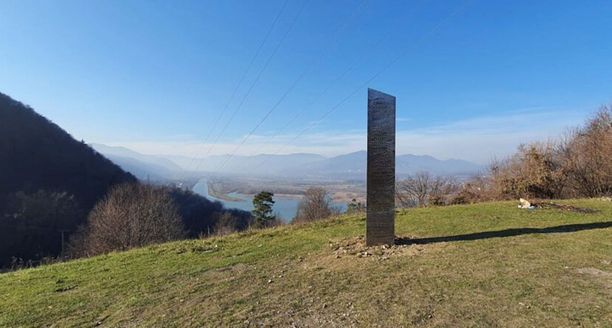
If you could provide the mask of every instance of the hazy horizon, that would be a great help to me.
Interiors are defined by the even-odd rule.
[[[504,158],[514,153],[519,145],[537,141],[558,140],[565,132],[582,124],[598,107],[594,107],[592,111],[579,112],[573,111],[547,111],[525,110],[495,117],[489,116],[469,119],[432,127],[397,132],[396,151],[398,155],[429,155],[441,160],[454,159],[466,160],[480,164],[487,164],[494,159]],[[362,130],[319,133],[301,136],[300,140],[292,140],[294,135],[276,135],[272,137],[261,135],[252,135],[249,144],[244,144],[236,155],[248,156],[261,155],[283,155],[299,153],[319,154],[328,158],[349,153],[366,150],[366,131]],[[232,142],[213,144],[192,140],[187,140],[183,137],[173,140],[90,142],[113,146],[121,146],[147,155],[178,156],[201,158],[231,154],[242,138],[238,138]]]
[[[609,90],[612,26],[607,13],[612,12],[611,2],[545,4],[522,1],[507,3],[476,1],[454,2],[388,2],[383,5],[368,1],[325,1],[275,0],[255,3],[241,1],[154,3],[131,1],[102,1],[47,3],[25,1],[0,3],[0,26],[4,41],[0,46],[0,91],[30,106],[71,133],[76,138],[91,143],[124,146],[142,153],[197,157],[230,153],[234,155],[312,153],[330,156],[365,149],[366,89],[371,87],[397,96],[397,152],[447,159],[457,158],[482,164],[511,154],[519,144],[554,138],[582,122],[601,105],[612,102]]]

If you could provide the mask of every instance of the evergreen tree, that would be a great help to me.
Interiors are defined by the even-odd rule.
[[[261,227],[267,226],[274,221],[275,217],[272,212],[272,208],[275,202],[273,199],[274,193],[263,191],[254,196],[253,201],[254,210],[252,212],[256,226]]]

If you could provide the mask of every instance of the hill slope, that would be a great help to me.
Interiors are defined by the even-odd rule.
[[[0,326],[89,326],[99,324],[107,326],[156,326],[160,327],[273,325],[280,326],[345,326],[349,325],[416,326],[608,326],[612,324],[612,220],[612,203],[596,200],[569,201],[575,206],[594,208],[598,213],[587,214],[553,210],[520,210],[511,202],[412,210],[398,216],[396,227],[399,236],[418,238],[421,243],[388,249],[369,249],[373,256],[352,255],[361,249],[359,237],[364,231],[363,217],[346,217],[304,226],[291,226],[212,239],[178,242],[0,275]]]
[[[104,196],[109,188],[118,183],[135,181],[135,178],[85,144],[74,139],[65,131],[30,108],[0,93],[0,267],[7,264],[11,257],[34,260],[47,256],[57,256],[61,250],[63,233],[69,233],[75,230],[78,225],[84,222],[86,216],[97,200]]]
[[[90,207],[105,193],[109,186],[120,182],[135,181],[134,177],[123,170],[85,144],[76,140],[58,126],[35,112],[30,108],[0,93],[0,194],[18,191],[35,192],[40,189],[64,191],[73,194],[84,207]]]

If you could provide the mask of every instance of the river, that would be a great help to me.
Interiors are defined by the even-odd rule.
[[[208,183],[206,179],[201,179],[193,188],[194,192],[211,200],[220,202],[227,208],[231,208],[249,211],[249,212],[253,210],[253,206],[252,201],[253,195],[248,195],[234,192],[227,195],[233,198],[241,199],[238,201],[230,201],[217,198],[208,193]],[[277,196],[275,195],[273,198],[275,202],[273,209],[274,212],[279,214],[284,222],[290,222],[296,214],[300,200],[301,199],[295,197]],[[347,206],[343,203],[338,203],[334,202],[332,205],[339,208],[341,211],[345,211]]]

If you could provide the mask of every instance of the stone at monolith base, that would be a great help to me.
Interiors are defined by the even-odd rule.
[[[394,244],[395,193],[395,127],[396,99],[392,96],[368,88],[368,120],[367,173],[367,208],[366,231],[366,245]]]

